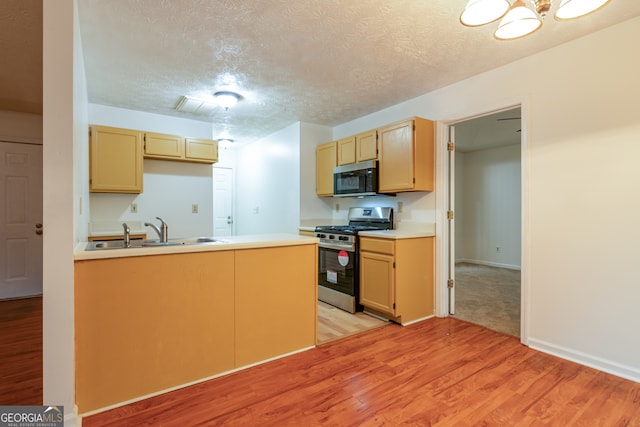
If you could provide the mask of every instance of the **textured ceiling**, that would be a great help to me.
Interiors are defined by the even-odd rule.
[[[507,42],[496,42],[491,35],[497,24],[468,29],[459,24],[459,15],[468,0],[107,0],[77,0],[90,102],[212,122],[215,137],[228,136],[240,142],[248,142],[267,135],[297,121],[334,126],[414,97],[625,20],[640,15],[640,0],[614,0],[599,12],[575,21],[557,22],[549,16],[540,31],[523,39]],[[2,0],[0,33],[3,50],[14,55],[9,67],[3,67],[0,88],[1,108],[7,109],[5,97],[27,106],[34,101],[26,89],[41,89],[41,76],[32,84],[24,84],[23,77],[40,72],[41,53],[30,39],[39,23],[26,5],[41,4],[41,0]],[[217,108],[209,115],[190,115],[176,111],[175,107],[182,95],[208,100],[213,92],[226,89],[237,91],[244,97],[240,103],[227,111]],[[37,59],[22,55],[26,49],[37,52]],[[554,0],[553,12],[560,0]]]

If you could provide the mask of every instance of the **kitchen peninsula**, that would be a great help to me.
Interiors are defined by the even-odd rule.
[[[75,252],[76,404],[81,415],[197,382],[277,357],[313,347],[316,343],[317,297],[317,238],[279,234],[275,235],[229,236],[218,242],[202,244],[86,251],[86,243],[79,244]]]

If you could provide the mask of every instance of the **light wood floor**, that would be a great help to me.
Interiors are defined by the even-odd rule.
[[[0,405],[42,405],[42,395],[43,391],[42,378],[42,297],[15,300],[0,301]]]
[[[640,425],[640,384],[613,376],[527,348],[515,338],[453,318],[434,318],[405,327],[389,325],[319,346],[314,349],[196,385],[85,418],[82,426],[132,426],[143,425],[188,426],[202,425],[213,426],[481,426],[636,426]]]
[[[318,321],[317,340],[318,344],[326,343],[341,338],[386,325],[390,323],[360,312],[352,314],[318,300]]]

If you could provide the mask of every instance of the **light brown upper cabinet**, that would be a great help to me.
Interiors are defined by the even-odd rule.
[[[218,150],[217,141],[197,138],[185,138],[181,136],[146,132],[144,135],[144,158],[204,163],[216,163],[218,160]]]
[[[318,196],[332,196],[334,188],[333,183],[333,170],[337,164],[337,155],[336,151],[337,143],[334,141],[316,146],[316,192]]]
[[[337,164],[342,165],[354,163],[356,162],[356,141],[355,136],[350,136],[336,141],[337,147],[337,155],[338,159]]]
[[[434,170],[434,125],[432,121],[420,118],[414,118],[409,120],[396,123],[378,129],[379,157],[379,193],[392,193],[408,191],[433,191],[435,179]]]
[[[218,145],[217,141],[197,138],[185,138],[185,161],[208,163],[214,163],[218,162]]]
[[[143,133],[139,131],[126,129],[101,126],[90,126],[90,192],[121,193],[143,193]]]
[[[180,136],[147,132],[144,135],[144,157],[147,158],[159,159],[180,160],[184,157],[184,138]]]
[[[378,155],[377,144],[377,132],[375,129],[355,135],[355,139],[356,157],[355,161],[358,162],[377,159]]]
[[[374,160],[377,159],[377,135],[376,130],[372,130],[341,139],[337,141],[338,165],[343,165],[370,160]]]

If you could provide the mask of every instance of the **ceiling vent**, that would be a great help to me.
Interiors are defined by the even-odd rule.
[[[216,104],[206,102],[198,99],[181,96],[175,108],[177,111],[186,113],[204,115],[212,115],[215,108]]]

